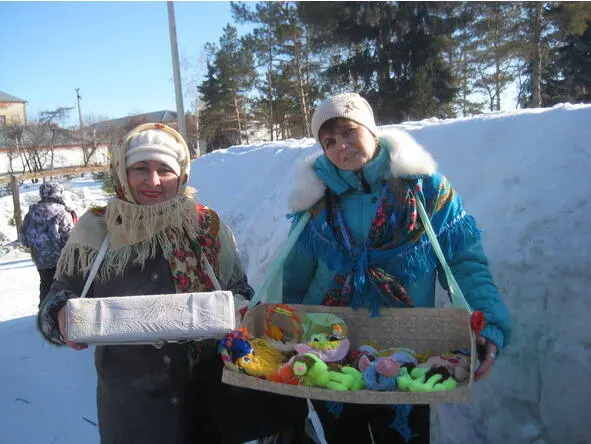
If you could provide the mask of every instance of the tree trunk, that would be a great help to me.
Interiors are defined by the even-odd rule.
[[[15,223],[17,232],[17,238],[18,238],[22,224],[21,210],[20,205],[19,186],[15,175],[11,175],[11,188],[13,200],[14,216]]]
[[[271,141],[274,141],[274,117],[273,108],[272,85],[272,77],[273,63],[272,48],[270,44],[268,50],[268,55],[269,59],[268,64],[267,78],[268,82],[268,90],[269,120],[269,129],[271,137]]]
[[[536,2],[534,6],[533,17],[533,32],[534,54],[533,61],[532,84],[532,103],[533,107],[542,107],[541,90],[542,57],[542,43],[541,32],[542,22],[543,2]]]
[[[243,105],[244,124],[245,136],[245,141],[247,145],[250,144],[249,139],[249,132],[247,116],[247,100],[246,96],[244,96]]]
[[[241,123],[239,106],[237,97],[237,93],[238,92],[234,91],[234,107],[237,121],[238,135],[238,140],[239,144],[242,144],[242,130]]]
[[[460,60],[461,72],[462,78],[461,82],[462,88],[462,116],[466,117],[467,104],[468,94],[468,75],[467,71],[468,71],[466,60],[466,56],[465,49],[463,48],[461,49]]]
[[[298,88],[298,93],[300,101],[300,110],[302,114],[303,118],[303,129],[305,137],[310,137],[311,134],[308,114],[307,103],[305,95],[305,89],[301,66],[302,62],[301,58],[300,43],[299,38],[294,44],[296,69],[297,74]]]
[[[495,4],[494,7],[495,12],[494,33],[494,46],[495,64],[494,89],[496,97],[496,110],[500,112],[501,104],[501,81],[500,76],[501,76],[499,48],[501,44],[500,26],[501,14],[501,7],[499,4]]]
[[[194,119],[196,131],[196,152],[197,156],[201,156],[200,137],[200,121],[199,98],[199,91],[197,91],[195,101],[195,119]]]

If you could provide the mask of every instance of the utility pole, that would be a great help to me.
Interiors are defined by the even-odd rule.
[[[176,28],[174,10],[174,5],[172,1],[167,1],[169,27],[172,61],[176,99],[177,117],[178,129],[180,133],[186,140],[185,121],[183,105],[182,90],[177,42]]]
[[[81,133],[82,133],[83,126],[83,122],[81,108],[80,103],[81,97],[79,93],[79,88],[77,88],[75,89],[77,96],[77,103],[79,118],[79,125]]]

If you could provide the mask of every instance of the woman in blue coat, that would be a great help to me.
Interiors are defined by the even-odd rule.
[[[358,94],[348,93],[335,96],[318,105],[312,120],[312,131],[324,153],[305,164],[302,170],[301,184],[292,196],[290,204],[296,215],[309,210],[313,216],[284,264],[284,302],[320,305],[367,307],[373,316],[378,315],[380,307],[434,307],[436,276],[446,289],[445,275],[440,272],[437,259],[418,215],[416,199],[420,199],[425,207],[450,267],[469,305],[485,314],[486,324],[476,341],[486,351],[474,378],[479,381],[490,373],[499,349],[507,345],[512,327],[510,317],[491,275],[475,220],[465,212],[460,198],[444,176],[437,172],[434,160],[410,135],[397,130],[378,133],[370,104]],[[429,406],[369,406],[315,402],[329,442],[429,443]]]

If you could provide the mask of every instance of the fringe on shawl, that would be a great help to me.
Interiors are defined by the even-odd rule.
[[[404,284],[420,279],[435,269],[438,265],[438,259],[426,234],[423,234],[419,241],[412,244],[407,248],[402,247],[398,254],[379,268],[385,268]],[[463,253],[468,248],[481,240],[482,233],[478,228],[473,217],[464,212],[441,227],[437,236],[443,252],[448,261],[453,260],[457,255]],[[340,272],[344,269],[349,269],[353,264],[346,254],[334,240],[327,238],[311,222],[302,233],[296,245],[302,252],[319,258],[332,270]]]
[[[122,276],[126,267],[130,264],[143,267],[147,261],[154,258],[160,248],[165,256],[169,256],[172,251],[172,243],[170,239],[178,238],[187,234],[192,239],[196,239],[200,233],[199,222],[194,202],[185,196],[180,196],[162,203],[153,205],[136,205],[117,199],[110,201],[105,211],[104,218],[107,227],[114,227],[115,232],[125,234],[126,241],[134,243],[113,250],[109,249],[95,278],[102,281],[115,277]],[[68,242],[62,251],[57,267],[57,275],[64,274],[69,276],[79,274],[86,277],[95,260],[99,250],[87,244],[75,242]],[[142,240],[136,239],[141,236]]]

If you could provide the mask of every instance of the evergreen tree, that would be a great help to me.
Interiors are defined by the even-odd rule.
[[[413,2],[398,3],[392,2],[301,2],[300,7],[300,16],[311,28],[315,49],[331,47],[330,57],[325,60],[327,66],[323,72],[330,92],[339,92],[339,89],[355,90],[367,97],[374,108],[379,122],[395,122],[411,118],[416,119],[432,116],[446,117],[452,115],[451,103],[457,91],[456,82],[448,62],[443,57],[446,40],[453,32],[456,25],[455,20],[442,14],[443,3]]]
[[[206,49],[208,57],[206,78],[198,88],[205,105],[200,117],[200,126],[201,138],[207,141],[209,152],[213,149],[224,148],[233,144],[239,144],[248,139],[246,124],[248,112],[248,101],[247,96],[253,85],[256,74],[254,69],[252,57],[244,41],[238,38],[236,28],[227,25],[222,36],[219,41],[219,48],[213,44],[207,44]]]
[[[475,12],[471,2],[451,2],[442,5],[442,15],[449,20],[455,20],[457,27],[454,33],[448,36],[443,36],[445,43],[443,51],[444,57],[455,74],[458,93],[453,101],[453,113],[468,116],[481,113],[485,104],[473,98],[476,88],[475,83],[477,79],[477,67],[474,56],[478,43],[473,34],[473,30],[470,25],[474,20]]]
[[[306,27],[300,23],[296,4],[292,2],[260,2],[251,7],[246,3],[232,3],[233,16],[239,23],[253,23],[258,25],[248,37],[249,45],[255,56],[257,68],[261,74],[257,86],[261,96],[259,103],[265,107],[266,113],[258,112],[259,115],[265,115],[271,138],[284,137],[288,134],[294,137],[310,136],[310,102],[316,95],[313,79],[314,64],[309,56]]]
[[[585,31],[580,35],[573,34],[567,38],[566,44],[557,50],[557,56],[555,64],[554,78],[550,79],[548,83],[548,93],[546,99],[546,105],[550,106],[560,102],[591,102],[591,20],[590,20]]]
[[[547,8],[546,13],[547,20],[551,23],[553,32],[549,37],[552,45],[549,63],[542,75],[542,83],[546,87],[541,99],[544,106],[550,106],[562,102],[587,102],[591,100],[589,91],[591,87],[591,42],[590,38],[591,14],[591,4],[584,2],[551,2]]]
[[[501,95],[516,78],[518,70],[517,63],[520,56],[519,50],[521,34],[520,29],[521,8],[518,2],[483,2],[472,5],[477,10],[473,27],[473,34],[479,42],[474,59],[477,66],[478,77],[476,83],[477,88],[488,96],[489,104],[489,109],[493,111],[501,109]]]

